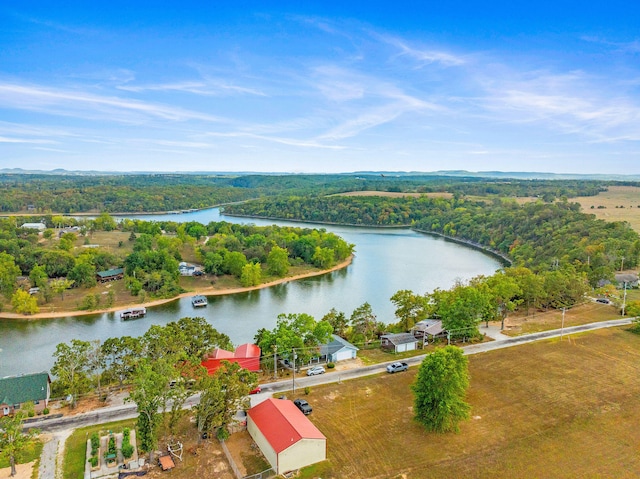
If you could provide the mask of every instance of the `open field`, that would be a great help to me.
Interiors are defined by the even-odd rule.
[[[502,334],[514,336],[562,328],[562,310],[551,310],[547,312],[533,312],[533,309],[528,316],[524,313],[509,316],[505,321],[505,328]],[[576,306],[566,310],[564,321],[564,327],[568,327],[621,318],[620,309],[612,304],[608,305],[594,302],[589,302],[584,304]],[[629,301],[629,294],[627,298]]]
[[[412,397],[409,387],[415,376],[415,368],[404,374],[384,375],[313,388],[308,398],[314,409],[311,419],[328,438],[328,462],[320,467],[321,473],[303,476],[329,478],[429,478],[452,477],[497,478],[560,478],[595,477],[626,478],[637,477],[640,470],[640,427],[640,337],[619,329],[610,329],[559,340],[538,343],[470,356],[471,385],[468,396],[473,418],[462,424],[460,433],[439,435],[427,432],[412,420]]]
[[[596,196],[571,198],[570,201],[579,203],[585,213],[593,213],[597,218],[609,221],[628,221],[635,231],[640,232],[640,187],[628,186],[609,186],[608,191],[600,193]]]

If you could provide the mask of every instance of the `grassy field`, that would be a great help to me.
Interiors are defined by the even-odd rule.
[[[351,191],[353,192],[348,192],[331,195],[329,196],[377,196],[397,198],[408,197],[419,197],[423,196],[435,198],[453,198],[453,194],[448,192],[435,192],[421,193],[399,192],[373,191]]]
[[[28,446],[26,446],[22,453],[17,459],[17,464],[23,464],[31,462],[39,458],[41,454],[44,445],[42,441],[34,438]],[[8,456],[0,456],[0,469],[6,468],[10,468],[10,462]]]
[[[531,312],[528,316],[525,314],[520,314],[509,316],[505,322],[505,329],[503,333],[510,336],[514,336],[556,329],[560,329],[562,325],[562,310],[551,310],[547,312]],[[589,302],[566,310],[564,321],[564,327],[568,327],[621,318],[619,307],[593,302]],[[627,298],[629,301],[629,294]]]
[[[584,212],[594,214],[597,218],[609,221],[628,221],[635,231],[640,232],[640,187],[626,186],[610,186],[606,192],[603,192],[596,196],[571,198],[570,201],[580,203]]]
[[[384,375],[313,388],[308,398],[314,409],[311,419],[328,438],[328,462],[314,468],[317,472],[308,471],[303,477],[342,478],[440,478],[449,477],[472,478],[636,478],[640,469],[640,362],[640,337],[620,329],[610,329],[553,341],[532,344],[469,357],[471,381],[468,400],[472,406],[472,419],[462,424],[460,433],[439,435],[427,432],[412,420],[412,397],[409,387],[415,376],[415,367],[405,374]]]

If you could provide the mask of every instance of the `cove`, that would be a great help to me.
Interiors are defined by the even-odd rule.
[[[324,228],[341,236],[348,242],[355,244],[355,259],[347,268],[320,276],[282,284],[264,289],[231,295],[210,297],[208,307],[194,310],[190,298],[184,298],[150,308],[145,318],[133,321],[121,321],[116,312],[86,316],[26,321],[0,320],[0,377],[10,375],[47,370],[53,365],[52,355],[57,344],[75,339],[92,340],[126,335],[140,336],[153,324],[162,325],[186,316],[202,316],[218,330],[228,335],[235,345],[251,341],[259,328],[273,328],[280,313],[308,313],[320,320],[332,307],[350,316],[353,310],[368,301],[379,321],[389,323],[397,321],[390,298],[397,290],[408,289],[421,294],[438,288],[449,289],[456,280],[466,280],[478,275],[490,275],[502,266],[497,259],[480,251],[440,238],[406,229],[384,229],[325,225],[225,216],[216,208],[189,213],[166,215],[129,215],[125,217],[149,220],[196,221],[206,224],[212,221],[226,221],[232,223],[251,223],[262,226],[275,224],[308,228]]]

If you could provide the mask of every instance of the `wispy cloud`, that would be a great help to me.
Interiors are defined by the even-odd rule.
[[[227,133],[211,132],[207,135],[217,137],[238,138],[242,137],[255,139],[282,144],[290,146],[339,150],[346,148],[344,146],[324,144],[313,140],[303,140],[273,136],[256,134],[248,132],[229,132]]]
[[[246,94],[260,96],[267,96],[264,92],[251,88],[240,86],[220,80],[206,82],[198,81],[190,81],[171,83],[143,85],[119,85],[117,89],[134,92],[157,91],[172,91],[189,93],[199,95],[212,96],[216,96],[232,94]]]
[[[15,138],[0,136],[0,143],[19,143],[42,144],[51,144],[56,142],[50,140],[39,139],[23,138]]]
[[[110,120],[126,123],[139,121],[145,118],[153,118],[174,121],[198,120],[212,122],[220,122],[224,120],[208,114],[176,107],[111,96],[102,96],[75,90],[54,89],[40,86],[0,83],[0,101],[4,106],[20,110],[32,110],[60,115],[81,117],[93,119],[107,115]],[[137,115],[132,118],[131,114]]]
[[[415,60],[422,65],[439,64],[446,67],[459,66],[465,64],[466,60],[462,57],[446,51],[429,48],[418,48],[410,46],[408,42],[400,38],[387,35],[377,35],[380,40],[398,49],[400,55],[407,56]]]

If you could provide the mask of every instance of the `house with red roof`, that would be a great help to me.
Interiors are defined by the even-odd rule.
[[[277,474],[282,474],[286,472],[296,470],[309,465],[326,460],[326,438],[318,429],[290,400],[270,398],[250,409],[247,413],[247,430]]]
[[[232,352],[217,348],[209,354],[205,360],[201,363],[207,370],[209,375],[213,374],[221,367],[222,361],[228,361],[237,363],[244,368],[250,371],[260,371],[260,363],[261,349],[255,344],[248,343],[239,346]]]

